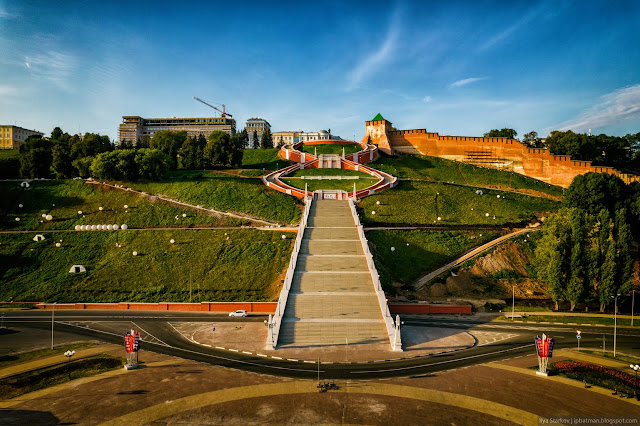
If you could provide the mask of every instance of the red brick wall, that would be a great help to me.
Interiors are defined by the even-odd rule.
[[[609,167],[595,167],[586,161],[573,161],[570,157],[553,155],[547,149],[532,149],[516,140],[501,138],[467,137],[459,136],[444,136],[437,133],[430,133],[423,129],[392,131],[383,131],[387,127],[386,121],[366,122],[367,135],[364,137],[381,146],[389,145],[394,152],[420,154],[445,158],[484,166],[500,168],[512,171],[556,185],[564,187],[568,187],[575,176],[589,172],[598,172],[614,174],[618,176],[627,183],[640,180],[639,176],[626,174]],[[473,160],[473,156],[479,153],[487,154],[488,163],[480,163]]]
[[[213,302],[191,303],[180,303],[167,302],[163,303],[81,303],[55,304],[55,310],[82,309],[92,310],[96,309],[107,310],[135,310],[158,311],[183,311],[230,312],[237,310],[245,310],[252,313],[274,313],[278,302]],[[40,309],[54,309],[53,304],[37,303],[36,307]]]

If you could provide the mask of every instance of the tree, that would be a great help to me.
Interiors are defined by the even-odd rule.
[[[149,149],[141,149],[136,152],[135,161],[136,162],[140,179],[157,180],[164,178],[170,169],[171,162],[169,156],[159,150]]]
[[[91,164],[90,170],[91,176],[101,179],[114,180],[120,180],[121,176],[118,170],[119,156],[120,153],[125,152],[125,150],[118,150],[116,151],[101,153],[94,158]],[[83,157],[87,159],[92,157]]]
[[[72,159],[76,159],[82,157],[93,157],[100,153],[111,151],[113,147],[108,136],[91,133],[85,133],[84,137],[77,137],[72,139],[71,152]]]
[[[179,168],[189,170],[203,169],[203,147],[200,146],[199,140],[193,137],[189,137],[184,141],[179,153],[180,161]]]
[[[239,141],[241,144],[242,149],[245,149],[249,147],[249,136],[247,131],[245,127],[241,132],[238,133],[239,139]]]
[[[587,213],[595,215],[599,213],[602,208],[606,208],[611,215],[617,210],[625,206],[628,201],[630,189],[619,177],[606,173],[596,173],[590,172],[575,177],[565,193],[563,204],[568,207],[574,207],[582,209]]]
[[[77,175],[83,178],[87,178],[91,176],[91,167],[93,162],[95,158],[93,157],[82,157],[74,160],[72,163],[73,167],[77,170]]]
[[[525,134],[522,141],[524,144],[533,148],[544,148],[541,138],[539,138],[537,132],[533,131],[530,132]]]
[[[566,293],[567,299],[570,303],[570,310],[573,311],[577,303],[582,301],[588,281],[587,273],[585,265],[584,247],[586,238],[585,217],[584,212],[578,209],[570,209],[571,243],[571,250],[570,257],[569,278]]]
[[[75,170],[72,164],[71,153],[71,146],[69,140],[63,136],[58,139],[53,140],[52,153],[52,166],[56,179],[64,179],[73,177]]]
[[[252,145],[253,149],[258,149],[260,145],[258,135],[256,130],[254,130],[252,136]]]
[[[504,128],[499,130],[497,129],[493,129],[488,132],[484,134],[484,137],[498,137],[511,139],[515,139],[517,135],[517,132],[513,129],[508,128]]]
[[[261,148],[264,149],[269,149],[274,147],[272,136],[270,130],[267,126],[262,134],[261,139]]]
[[[555,215],[550,217],[545,227],[544,233],[535,252],[538,269],[538,275],[548,286],[553,299],[555,303],[555,309],[558,310],[560,301],[566,300],[568,280],[570,276],[571,235],[570,214],[568,209],[562,209]]]
[[[601,278],[598,290],[598,295],[600,303],[600,312],[604,312],[605,307],[612,301],[611,299],[616,293],[615,283],[616,279],[615,277],[616,273],[616,244],[611,230],[606,243],[606,248],[604,260],[601,269]]]
[[[175,132],[175,131],[164,130],[162,131],[155,132],[150,141],[150,148],[160,150],[169,156],[171,163],[171,169],[177,169],[177,155],[184,142],[188,139],[188,135],[186,131]]]
[[[51,142],[38,135],[34,135],[27,138],[25,142],[20,147],[20,174],[25,178],[49,178],[51,174],[52,157],[51,148]]]
[[[234,167],[241,165],[242,155],[242,150],[240,146],[237,137],[230,137],[227,133],[220,131],[213,131],[209,137],[209,140],[204,150],[205,161],[211,166]]]

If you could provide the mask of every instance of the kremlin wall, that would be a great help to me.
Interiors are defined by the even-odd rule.
[[[398,153],[405,154],[418,154],[444,158],[476,165],[512,171],[561,187],[568,187],[575,176],[590,172],[608,173],[617,175],[626,183],[640,180],[640,176],[623,173],[611,167],[592,166],[590,161],[577,161],[563,155],[554,155],[546,149],[530,148],[516,140],[504,138],[446,136],[428,132],[424,129],[408,130],[392,130],[392,123],[379,114],[371,121],[366,121],[366,133],[361,142],[375,144],[380,151],[390,155]]]

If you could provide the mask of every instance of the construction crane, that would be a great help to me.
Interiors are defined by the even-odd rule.
[[[194,99],[218,111],[222,114],[222,117],[230,116],[228,117],[232,118],[232,115],[228,113],[226,113],[225,105],[224,104],[220,104],[222,105],[222,110],[195,96],[193,96],[193,100]]]

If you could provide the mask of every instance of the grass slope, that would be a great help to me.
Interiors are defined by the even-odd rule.
[[[362,222],[373,224],[426,224],[473,225],[498,224],[531,220],[539,212],[557,211],[561,203],[548,199],[494,190],[483,189],[484,195],[477,195],[474,188],[446,184],[415,181],[401,181],[396,188],[360,200]],[[380,205],[375,204],[379,201]]]
[[[396,282],[402,285],[408,285],[425,273],[433,270],[443,265],[472,248],[485,243],[497,237],[497,233],[478,231],[448,232],[413,230],[414,231],[376,230],[366,232],[366,237],[385,291],[389,294],[395,294],[396,290],[392,283]],[[391,251],[391,247],[395,247],[395,251]]]
[[[375,184],[378,179],[366,178],[362,179],[332,180],[292,179],[282,178],[281,180],[287,184],[300,189],[304,189],[307,183],[307,191],[324,190],[334,190],[353,191],[354,182],[356,185],[356,190],[360,190]]]
[[[80,180],[54,180],[50,181],[32,181],[30,188],[21,188],[18,182],[0,182],[0,189],[3,195],[0,199],[0,228],[16,230],[26,229],[33,230],[73,229],[75,225],[92,224],[126,224],[131,227],[159,226],[212,225],[237,224],[241,222],[231,219],[218,220],[212,217],[172,207],[163,203],[151,203],[148,199],[118,190],[103,190],[93,185],[86,184]],[[53,216],[53,221],[46,221],[41,214],[49,214]],[[126,210],[123,205],[129,205]],[[187,217],[181,217],[185,213]],[[82,215],[77,214],[82,211]]]
[[[288,263],[292,247],[291,233],[283,240],[280,233],[245,229],[241,230],[193,230],[44,233],[46,240],[38,242],[32,241],[33,234],[0,235],[0,300],[65,302],[174,301],[189,301],[189,282],[192,286],[194,301],[261,301],[277,299],[279,276]],[[68,272],[73,264],[83,264],[88,273],[72,274]],[[62,246],[57,249],[53,243],[62,239]],[[137,250],[137,257],[131,254]],[[168,242],[173,238],[175,243]]]
[[[303,145],[299,150],[312,154],[316,151],[318,155],[323,154],[342,154],[344,147],[345,155],[357,152],[362,151],[362,147],[358,145],[352,144],[319,144],[317,145]]]
[[[277,170],[286,166],[286,165],[291,163],[278,157],[279,147],[272,149],[245,149],[243,155],[242,163],[241,167],[247,169],[254,169]]]
[[[126,185],[151,194],[160,194],[189,203],[203,206],[223,211],[245,213],[256,217],[279,222],[285,224],[290,224],[298,221],[301,213],[301,209],[294,198],[267,188],[260,179],[243,178],[217,174],[213,175],[206,175],[199,179],[169,179],[164,181],[127,183]]]
[[[561,187],[550,185],[541,181],[513,172],[481,167],[435,157],[415,155],[404,155],[397,157],[382,157],[371,166],[402,179],[453,182],[460,184],[494,187],[507,189],[536,191],[558,197],[564,195]]]

